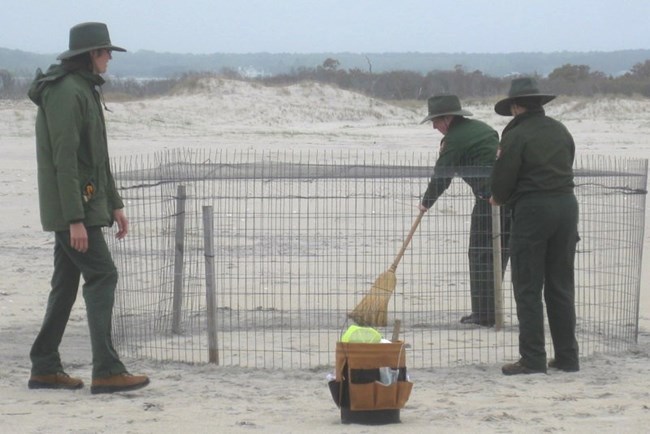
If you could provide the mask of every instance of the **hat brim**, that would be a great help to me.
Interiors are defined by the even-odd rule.
[[[109,44],[105,45],[95,46],[81,49],[73,50],[68,50],[64,52],[57,56],[57,60],[65,60],[83,53],[98,49],[105,49],[122,52],[126,52],[127,50],[123,48]]]
[[[422,124],[435,118],[439,117],[452,115],[457,116],[473,116],[473,113],[463,109],[457,111],[438,113],[429,115],[423,119],[420,123],[421,124]]]
[[[511,97],[505,98],[501,100],[496,103],[494,108],[496,113],[503,116],[511,116],[510,107],[512,102],[517,99],[521,98],[530,97],[539,97],[541,105],[545,104],[556,98],[556,95],[546,94],[528,94],[526,95],[519,95],[515,97]]]

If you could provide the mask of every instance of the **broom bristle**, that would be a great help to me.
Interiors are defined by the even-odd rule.
[[[376,280],[369,293],[368,293],[348,316],[351,319],[361,326],[387,326],[387,320],[388,303],[396,286],[396,277],[394,271],[390,270],[381,274]]]

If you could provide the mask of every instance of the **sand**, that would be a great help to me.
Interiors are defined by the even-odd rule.
[[[498,365],[471,365],[462,367],[409,370],[415,386],[406,408],[401,411],[402,423],[378,427],[341,424],[339,411],[330,397],[325,378],[331,367],[308,370],[259,370],[126,359],[130,371],[150,374],[152,385],[137,392],[92,396],[88,387],[78,391],[30,391],[26,386],[30,366],[28,354],[44,312],[51,272],[52,236],[41,231],[37,199],[33,128],[36,109],[30,101],[0,101],[0,107],[0,197],[4,216],[0,232],[0,426],[7,433],[53,433],[271,432],[276,433],[327,432],[355,433],[368,432],[615,432],[626,433],[647,432],[650,419],[650,279],[645,253],[641,292],[639,344],[629,352],[586,357],[579,373],[550,372],[546,375],[504,377]],[[114,157],[183,147],[270,150],[434,151],[441,137],[427,125],[419,125],[426,105],[411,110],[318,84],[272,87],[217,79],[192,92],[162,98],[107,103],[112,112],[107,114],[110,150]],[[641,158],[650,158],[650,100],[629,98],[559,99],[547,105],[548,113],[565,123],[575,137],[579,153]],[[83,300],[77,300],[61,349],[67,371],[90,383],[91,361]],[[509,119],[493,114],[493,102],[469,102],[464,106],[500,131]],[[647,248],[650,235],[645,235],[644,244]]]

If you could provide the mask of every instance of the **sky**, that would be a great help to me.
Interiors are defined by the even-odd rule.
[[[394,0],[44,0],[0,0],[0,47],[44,54],[59,53],[67,50],[69,27],[81,22],[98,21],[108,23],[112,43],[130,51],[149,50],[159,52],[208,54],[215,53],[312,53],[331,52],[372,53],[395,52],[450,53],[497,53],[575,51],[608,51],[650,48],[650,0]]]

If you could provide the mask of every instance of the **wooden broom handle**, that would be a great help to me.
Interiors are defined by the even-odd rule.
[[[399,263],[401,260],[415,232],[418,226],[426,211],[421,210],[419,214],[416,218],[402,246],[400,250],[390,268],[391,271],[395,272]]]

